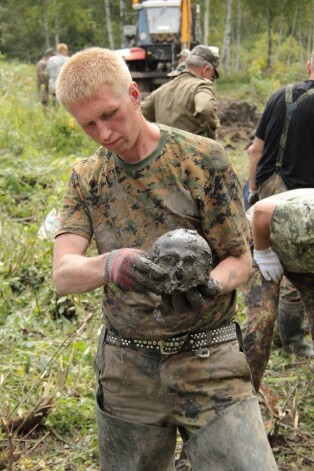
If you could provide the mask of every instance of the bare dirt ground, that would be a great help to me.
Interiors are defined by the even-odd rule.
[[[219,116],[221,126],[218,130],[218,138],[223,141],[227,141],[236,142],[241,141],[245,142],[250,140],[250,138],[253,134],[260,115],[257,110],[256,106],[245,101],[236,102],[225,99],[220,99],[218,102],[218,118]]]

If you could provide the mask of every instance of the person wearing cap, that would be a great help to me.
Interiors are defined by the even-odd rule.
[[[68,47],[65,43],[61,43],[57,45],[57,46],[55,55],[49,59],[47,63],[48,83],[49,94],[52,100],[52,103],[55,104],[56,102],[56,85],[57,79],[63,65],[68,59]]]
[[[186,59],[190,54],[190,50],[188,49],[182,49],[178,55],[178,64],[176,68],[174,70],[167,74],[167,76],[172,78],[178,76],[182,71],[186,69],[186,65],[185,63]]]
[[[217,68],[219,64],[219,55],[213,48],[203,45],[198,45],[192,49],[185,61],[186,68],[177,76],[151,93],[142,103],[141,108],[142,112],[147,120],[167,125],[210,138],[215,139],[216,132],[219,122],[216,112],[217,108],[216,93],[214,81],[220,77]]]
[[[54,48],[49,48],[45,50],[42,58],[37,62],[36,67],[37,90],[38,96],[43,106],[47,106],[48,102],[48,76],[46,68],[47,62],[50,57],[54,54]]]

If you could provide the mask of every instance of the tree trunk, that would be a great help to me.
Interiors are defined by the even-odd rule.
[[[272,67],[272,31],[273,13],[271,7],[269,8],[268,23],[268,39],[267,58],[267,62],[266,67],[268,71],[271,71]]]
[[[111,19],[110,10],[110,5],[109,0],[104,0],[104,5],[106,21],[107,28],[108,34],[108,38],[109,48],[113,50],[115,49],[114,43],[114,39],[113,35]]]
[[[232,6],[233,0],[227,0],[227,11],[224,37],[222,53],[221,57],[221,61],[224,66],[225,71],[227,76],[230,76],[230,67],[231,45],[232,23]]]
[[[50,47],[49,31],[48,16],[48,4],[47,0],[42,0],[42,18],[44,30],[44,34],[45,38],[46,49]]]
[[[126,36],[125,38],[124,32],[125,18],[126,4],[126,0],[120,0],[120,4],[119,2],[120,8],[120,28],[121,48],[125,48],[127,45]]]
[[[241,5],[241,0],[238,0],[237,19],[237,39],[236,54],[235,69],[235,73],[238,74],[240,65],[240,60],[241,40],[241,20],[242,16]]]
[[[204,36],[203,40],[205,45],[209,45],[209,16],[210,0],[205,0],[204,9]]]
[[[280,51],[282,43],[282,40],[284,36],[285,19],[284,17],[285,7],[286,9],[285,1],[282,1],[280,8],[280,21],[279,38],[277,44],[276,50],[274,53],[274,61],[276,62],[278,58]]]

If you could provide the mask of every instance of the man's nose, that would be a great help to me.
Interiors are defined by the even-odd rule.
[[[111,130],[107,123],[103,122],[102,121],[99,125],[98,123],[99,137],[101,142],[106,142],[108,141],[111,134]]]

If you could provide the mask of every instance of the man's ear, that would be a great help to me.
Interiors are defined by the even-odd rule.
[[[141,101],[141,97],[140,93],[138,89],[138,86],[136,82],[132,82],[129,87],[129,93],[132,100],[134,104],[136,104],[140,105]]]
[[[308,75],[310,76],[312,72],[311,61],[307,61],[307,67]]]

